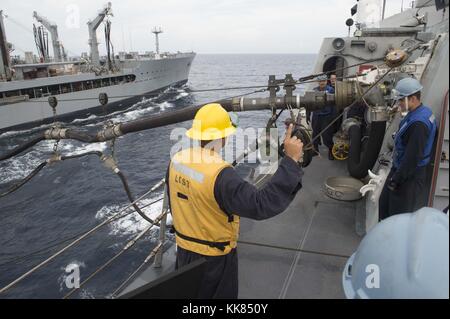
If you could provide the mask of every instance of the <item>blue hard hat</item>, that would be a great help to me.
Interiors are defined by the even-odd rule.
[[[363,239],[357,250],[348,261],[343,272],[342,282],[346,298],[393,299],[402,299],[449,298],[449,216],[433,208],[425,207],[414,213],[394,215],[384,220],[371,229]]]
[[[394,99],[397,100],[410,96],[422,90],[424,88],[423,87],[418,80],[414,78],[409,77],[403,79],[398,82],[394,90],[393,91],[394,95]]]

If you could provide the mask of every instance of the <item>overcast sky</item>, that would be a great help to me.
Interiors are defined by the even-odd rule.
[[[342,36],[347,35],[346,19],[350,17],[350,8],[355,4],[356,0],[216,0],[120,0],[113,0],[112,5],[113,12],[112,23],[112,40],[116,53],[124,49],[143,52],[155,50],[154,38],[150,31],[153,26],[161,26],[164,32],[160,37],[161,51],[195,51],[199,53],[317,53],[323,37]],[[33,19],[32,14],[34,10],[57,24],[60,40],[71,55],[89,51],[87,21],[94,18],[107,1],[101,0],[2,0],[1,8],[8,17],[5,21],[7,40],[15,45],[16,53],[22,55],[24,51],[36,51],[32,30]],[[387,15],[400,11],[402,0],[388,0]],[[101,55],[105,52],[104,44],[103,25],[98,28]],[[405,6],[411,1],[404,0]]]

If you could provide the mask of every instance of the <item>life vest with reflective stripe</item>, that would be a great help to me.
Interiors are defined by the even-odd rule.
[[[426,106],[422,105],[412,112],[409,112],[405,117],[399,124],[399,129],[395,136],[395,150],[394,161],[393,166],[398,169],[403,161],[406,149],[406,145],[403,141],[403,136],[407,130],[413,123],[420,122],[424,123],[427,128],[429,133],[427,141],[425,146],[424,153],[419,163],[418,162],[418,167],[426,166],[430,161],[431,157],[431,153],[434,141],[436,132],[436,123],[435,118],[430,108]],[[414,141],[409,141],[410,143],[414,143]]]
[[[219,206],[215,199],[214,192],[215,181],[219,173],[225,168],[232,166],[223,160],[220,155],[210,150],[198,147],[184,150],[179,152],[172,158],[169,168],[168,187],[170,203],[177,245],[189,251],[208,256],[218,256],[228,254],[237,244],[239,228],[239,217],[235,215],[227,215]]]

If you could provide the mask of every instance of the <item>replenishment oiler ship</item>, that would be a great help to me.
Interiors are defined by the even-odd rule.
[[[110,2],[88,23],[90,54],[79,59],[69,59],[58,37],[57,26],[35,12],[33,17],[43,25],[35,29],[35,38],[40,58],[35,58],[31,52],[26,53],[25,59],[13,65],[10,56],[11,45],[7,40],[4,19],[5,15],[0,10],[0,132],[21,129],[49,123],[54,120],[53,110],[48,103],[48,98],[52,96],[57,98],[57,121],[72,119],[103,112],[99,99],[99,93],[106,93],[109,99],[108,112],[123,109],[144,98],[152,97],[169,87],[181,86],[187,82],[192,62],[196,53],[160,53],[158,36],[162,31],[159,27],[152,30],[156,37],[156,51],[143,54],[136,52],[120,52],[116,56],[110,39],[112,8]],[[96,31],[103,22],[105,26],[105,41],[108,55],[100,58]],[[51,59],[48,52],[48,32],[51,36],[54,55]]]

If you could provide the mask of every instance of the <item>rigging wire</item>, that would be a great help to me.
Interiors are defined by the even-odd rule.
[[[33,172],[22,181],[16,185],[8,191],[6,193],[0,194],[0,198],[9,194],[18,189],[22,186],[38,173],[47,163],[41,163]],[[124,176],[119,172],[117,172],[124,186],[128,196],[131,202],[133,202],[133,198],[130,192]],[[342,116],[342,113],[337,117],[310,142],[312,143],[318,138],[332,125]],[[259,92],[263,92],[267,90],[265,88],[260,90],[248,93],[249,94],[243,94],[236,96],[226,98],[231,99],[237,97],[241,97],[247,95],[253,94]],[[147,219],[146,215],[142,213],[138,207],[135,207],[136,211],[145,219],[151,223],[154,221]],[[280,116],[284,109],[283,109],[278,113],[277,118]],[[63,160],[69,158],[69,156],[65,158],[60,158]],[[90,152],[94,154],[101,156],[99,154]],[[40,141],[39,137],[36,141]],[[355,104],[355,101],[351,106]],[[308,82],[307,80],[303,82]],[[12,153],[17,153],[16,151]],[[90,154],[85,154],[86,156]],[[74,157],[70,157],[70,158],[74,158]],[[378,83],[379,81],[375,82]],[[74,156],[79,157],[81,156]]]
[[[219,88],[197,89],[186,89],[185,93],[198,93],[218,91],[229,91],[233,90],[254,89],[267,89],[267,85],[257,85],[253,86],[231,87],[223,88]],[[170,92],[156,93],[149,93],[133,95],[128,95],[108,96],[109,99],[132,98],[133,97],[142,97],[151,99],[165,94],[176,93],[168,91]],[[78,98],[62,99],[58,99],[58,102],[88,101],[89,100],[98,100],[98,97],[87,97],[85,98]],[[295,82],[295,84],[304,84],[320,82],[319,80],[300,80]],[[27,100],[22,102],[29,103],[48,103],[48,101]],[[353,76],[340,77],[340,79],[346,79],[353,78],[356,76],[352,75]],[[263,92],[267,90],[261,90],[254,93]],[[178,93],[182,93],[184,92],[175,92]],[[329,73],[328,71],[324,73]]]
[[[118,292],[122,290],[122,288],[130,282],[142,269],[148,262],[151,259],[158,253],[160,249],[164,249],[161,243],[158,243],[158,244],[150,253],[139,266],[131,275],[127,277],[125,281],[122,282],[119,286],[111,295],[113,298],[116,297]]]
[[[54,162],[61,161],[83,157],[89,155],[95,155],[99,157],[103,161],[107,164],[120,179],[127,195],[127,196],[132,204],[134,202],[134,198],[131,192],[129,185],[125,176],[122,171],[118,168],[116,163],[114,159],[110,157],[106,157],[102,152],[98,151],[93,151],[84,153],[70,156],[60,156],[55,154],[53,157],[37,166],[30,174],[18,183],[16,184],[5,193],[0,193],[0,198],[10,194],[17,190],[31,180],[40,171],[48,164]],[[133,207],[139,215],[149,223],[153,223],[153,220],[147,216],[139,207],[137,204],[133,204]]]
[[[79,287],[73,289],[62,298],[65,299],[69,298],[74,292],[78,290],[82,287],[94,277],[106,268],[112,263],[119,257],[131,248],[150,230],[161,221],[164,216],[168,213],[167,209],[155,219],[154,223],[150,224],[135,237],[125,245],[125,247],[118,253],[108,260],[108,261],[98,268],[88,277],[82,282],[80,283]]]
[[[308,250],[290,247],[285,246],[281,246],[269,244],[265,244],[261,243],[244,241],[238,240],[238,244],[243,244],[261,247],[269,248],[273,248],[277,249],[284,250],[299,252],[314,254],[325,256],[344,258],[348,259],[348,258],[352,256],[332,253],[319,251],[312,250]]]
[[[33,146],[46,138],[43,131],[36,136],[32,139],[23,144],[18,146],[4,155],[0,155],[0,162],[8,159],[21,153],[27,149]],[[69,138],[78,140],[87,143],[94,143],[99,142],[98,136],[91,136],[84,132],[76,131],[70,131],[71,136],[66,138],[67,139]],[[262,89],[226,98],[229,99],[246,96],[257,93],[265,91],[267,89]],[[219,102],[219,100],[212,102],[207,102],[210,103]]]
[[[0,289],[0,294],[3,293],[23,280],[36,271],[44,266],[67,250],[92,234],[102,227],[115,221],[127,215],[133,213],[131,212],[127,213],[123,216],[119,216],[128,209],[134,204],[150,194],[161,186],[166,181],[163,179],[159,182],[148,191],[133,202],[129,204],[123,208],[117,213],[98,225],[86,232],[68,245],[59,250],[43,261],[7,285]]]
[[[45,162],[43,162],[36,167],[31,173],[19,182],[13,186],[7,191],[3,193],[0,193],[0,198],[8,195],[16,191],[28,182],[42,170],[48,163],[47,161]]]
[[[4,156],[0,156],[0,161],[5,160],[19,154],[28,148],[29,148],[46,138],[41,134],[24,144],[20,146],[15,148],[12,152],[9,153]],[[265,88],[251,92],[228,97],[225,99],[231,99],[233,98],[247,96],[253,94],[263,92],[268,90]],[[317,81],[304,81],[301,83],[306,83],[315,82]],[[281,110],[277,117],[279,117],[281,114],[283,110]],[[1,194],[0,197],[5,196],[5,194]],[[214,102],[218,102],[221,100],[218,100]]]
[[[30,258],[40,254],[48,251],[55,247],[59,246],[82,235],[88,231],[86,230],[81,232],[80,232],[70,236],[62,240],[57,241],[57,240],[50,241],[45,244],[46,246],[38,250],[33,251],[21,256],[15,257],[0,263],[0,267],[13,263],[22,262]],[[141,207],[141,209],[151,206],[163,200],[163,196]],[[122,215],[119,219],[126,217],[135,211],[131,211]]]
[[[354,64],[349,66],[344,67],[335,69],[334,70],[326,71],[314,74],[300,78],[297,82],[301,82],[313,79],[314,78],[322,75],[326,75],[334,73],[338,73],[336,72],[341,71],[348,69],[358,66],[368,63],[379,61],[385,59],[383,58],[374,58],[376,59],[369,60],[359,63]]]
[[[384,58],[375,58],[377,59],[366,60],[363,62],[332,70],[314,74],[307,76],[299,78],[294,84],[305,84],[309,83],[320,82],[317,80],[311,80],[321,75],[326,75],[358,66],[368,63],[379,61]],[[256,89],[267,88],[267,85],[256,85],[254,86],[240,86],[236,87],[214,88],[187,89],[186,93],[198,93],[218,91],[240,90],[245,89]],[[166,94],[173,93],[169,91],[170,92],[154,93],[147,93],[135,95],[128,95],[108,96],[108,98],[113,99],[124,98],[139,97],[141,96],[150,98]],[[87,98],[60,99],[57,100],[60,102],[80,101],[93,100],[98,100],[98,98],[91,98],[87,97]],[[46,101],[37,101],[29,100],[25,103],[49,103]],[[359,75],[353,75],[340,78],[343,79],[352,78]]]
[[[98,151],[92,151],[81,154],[80,154],[69,156],[61,156],[60,159],[51,158],[46,161],[43,162],[36,167],[33,171],[20,181],[14,185],[7,191],[3,193],[0,193],[0,198],[10,194],[11,193],[18,190],[20,188],[28,182],[35,176],[47,165],[53,162],[61,160],[61,161],[71,159],[82,157],[89,155],[96,155],[100,157],[104,154]]]
[[[216,91],[240,90],[242,89],[265,88],[267,88],[267,85],[259,85],[257,86],[236,87],[224,88],[213,88],[209,89],[191,90],[188,89],[185,93],[196,93]],[[177,93],[184,93],[182,92],[172,92],[168,92],[156,93],[148,93],[133,95],[108,96],[109,99],[127,98],[136,97],[145,97],[152,98],[164,95],[164,94]],[[98,100],[98,97],[87,97],[85,98],[58,99],[58,102],[87,101],[88,100]],[[39,101],[29,100],[22,102],[31,103],[48,103],[48,101]],[[260,92],[265,92],[263,91],[257,91]]]
[[[373,88],[393,70],[392,66],[387,72],[383,74],[380,78],[369,87],[367,91],[363,94],[351,104],[347,108],[351,108],[362,100],[371,90]],[[321,135],[335,123],[338,119],[342,117],[344,113],[342,112],[337,116],[321,131],[313,138],[309,144],[305,146],[304,150],[309,150],[313,145],[314,141],[321,137]]]
[[[89,231],[84,233],[83,235],[48,258],[12,282],[6,286],[0,289],[0,293],[4,292],[24,279],[34,272],[47,264],[52,260],[71,247],[97,230],[101,227],[117,219],[117,216],[127,209],[142,198],[152,191],[151,189],[150,191],[143,195],[125,208],[120,211],[117,214],[98,225]],[[86,280],[82,283],[85,283],[115,260],[118,256],[116,255],[113,259],[109,261],[95,272]],[[369,89],[362,97],[374,87],[385,76],[393,69],[391,68],[388,72],[383,75],[379,80],[372,85]],[[267,89],[257,91],[239,95],[234,97],[236,97],[253,94],[257,92],[263,92]],[[141,232],[137,238],[132,242],[131,247],[135,244],[137,240],[143,236],[145,232]],[[156,222],[151,225],[147,226],[147,232]],[[317,137],[325,131],[328,127],[321,131]],[[336,118],[330,125],[334,123],[338,119]],[[67,296],[65,297],[69,297],[72,292]],[[126,250],[124,250],[119,254],[121,254]],[[168,213],[166,211],[164,214]]]

